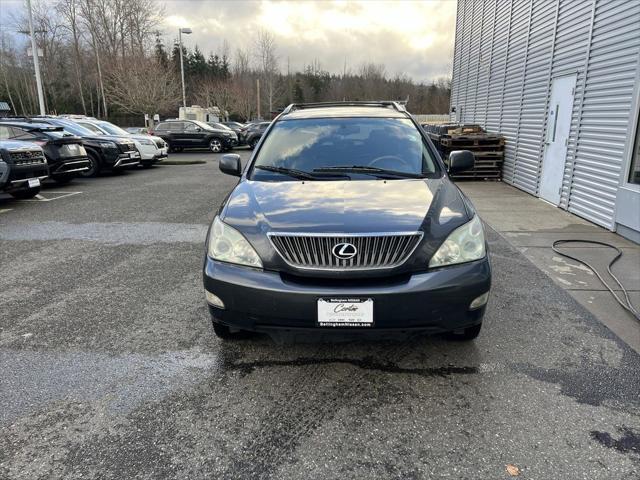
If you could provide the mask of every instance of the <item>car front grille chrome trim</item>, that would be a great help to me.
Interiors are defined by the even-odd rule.
[[[423,236],[423,232],[345,233],[309,233],[287,232],[269,232],[268,236],[275,250],[288,265],[298,269],[311,270],[346,271],[390,269],[398,267],[408,260],[419,244]],[[350,244],[354,246],[357,254],[350,258],[339,258],[332,253],[335,247],[340,244]]]

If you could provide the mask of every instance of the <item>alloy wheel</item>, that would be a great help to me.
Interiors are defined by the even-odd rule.
[[[214,153],[218,153],[222,151],[222,144],[220,140],[216,139],[212,139],[210,142],[209,146],[210,150]]]

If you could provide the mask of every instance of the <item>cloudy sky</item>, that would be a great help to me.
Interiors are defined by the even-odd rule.
[[[185,44],[191,47],[197,43],[205,53],[219,51],[225,39],[233,52],[238,47],[245,48],[250,47],[258,30],[267,30],[275,36],[281,68],[285,70],[288,59],[292,70],[298,70],[317,59],[323,69],[333,72],[342,72],[345,62],[349,70],[356,71],[363,62],[383,63],[389,75],[403,73],[416,80],[428,80],[451,74],[456,4],[455,0],[417,0],[305,1],[193,0],[159,0],[165,11],[163,30],[170,44],[180,27],[191,27],[194,34],[184,37]],[[23,8],[23,0],[0,0],[0,25],[5,26],[9,12]]]

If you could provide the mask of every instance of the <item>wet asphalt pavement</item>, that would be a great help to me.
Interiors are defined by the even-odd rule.
[[[217,206],[236,181],[218,171],[214,154],[190,153],[172,158],[207,158],[207,164],[157,167],[43,190],[44,201],[0,201],[0,478],[5,479],[428,479],[510,479],[505,466],[516,465],[523,479],[640,479],[640,358],[502,238],[488,230],[495,280],[483,331],[476,343],[454,343],[441,336],[406,339],[317,340],[313,335],[277,343],[264,335],[224,344],[213,335],[200,284],[204,234]]]

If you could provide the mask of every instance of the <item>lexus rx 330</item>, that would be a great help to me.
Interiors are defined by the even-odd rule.
[[[221,205],[209,229],[203,273],[205,294],[216,335],[227,339],[242,331],[362,331],[366,329],[405,332],[449,332],[459,339],[475,339],[480,331],[492,280],[483,225],[470,201],[449,178],[448,173],[473,168],[473,153],[466,151],[451,152],[446,166],[429,139],[403,106],[395,102],[296,104],[287,107],[267,129],[244,168],[238,155],[223,155],[218,166],[224,172],[241,178]]]

